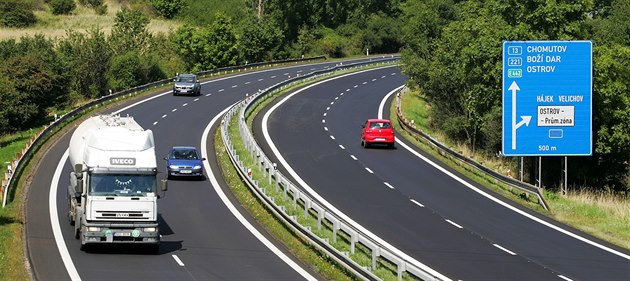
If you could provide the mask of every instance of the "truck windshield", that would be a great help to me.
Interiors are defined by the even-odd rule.
[[[103,196],[146,196],[149,194],[155,194],[157,185],[155,175],[145,174],[147,175],[127,174],[92,174],[90,178],[89,189],[90,195]]]

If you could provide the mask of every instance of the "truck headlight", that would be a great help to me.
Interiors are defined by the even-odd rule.
[[[157,227],[147,227],[142,229],[144,230],[142,231],[147,232],[157,232],[158,228],[157,230]]]
[[[93,227],[87,227],[87,231],[90,232],[99,232],[101,230],[100,227],[95,227],[91,226]]]

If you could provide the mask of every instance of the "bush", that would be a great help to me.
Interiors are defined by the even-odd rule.
[[[32,10],[31,2],[16,0],[0,0],[0,26],[12,27],[16,27],[21,28],[30,26],[36,23],[37,20]]]
[[[183,4],[182,0],[151,0],[151,3],[153,7],[158,13],[159,14],[165,18],[170,19],[172,19],[178,12],[183,6]]]
[[[74,1],[75,0],[50,0],[50,5],[52,9],[52,13],[56,15],[64,14],[68,14],[77,7]]]

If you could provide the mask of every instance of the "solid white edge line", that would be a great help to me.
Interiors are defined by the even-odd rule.
[[[177,255],[173,254],[172,256],[174,260],[179,264],[177,265],[184,266],[184,264]]]
[[[497,244],[492,244],[492,245],[501,250],[513,256],[516,256],[517,254]]]
[[[58,164],[52,179],[49,195],[49,212],[53,234],[58,249],[67,272],[72,280],[80,281],[81,279],[70,255],[61,232],[61,227],[59,221],[56,201],[58,184],[62,171],[66,161],[60,161]],[[69,155],[69,149],[66,149],[65,153],[63,154],[62,159],[67,159]]]
[[[448,219],[445,219],[445,221],[446,221],[454,226],[458,228],[463,229],[463,227],[452,221]]]
[[[212,186],[219,197],[231,212],[241,223],[249,231],[262,243],[271,251],[288,265],[301,275],[306,279],[316,281],[317,279],[310,274],[281,251],[254,227],[243,216],[236,208],[227,197],[221,188],[216,178],[213,173],[208,161],[204,161],[204,167]],[[207,138],[214,123],[226,113],[231,106],[229,106],[213,118],[205,129],[203,133],[200,145],[203,157],[208,159],[207,149],[206,145],[208,141]]]
[[[272,106],[263,117],[262,124],[264,137],[268,144],[280,163],[295,180],[317,200],[323,204],[326,208],[339,215],[342,219],[350,224],[360,231],[368,236],[373,240],[387,248],[392,250],[393,253],[408,261],[413,265],[431,274],[444,281],[450,281],[451,279],[416,260],[393,246],[371,232],[361,225],[356,222],[336,208],[317,193],[297,174],[284,158],[276,147],[269,134],[268,125],[269,116],[280,106],[289,99],[295,95],[312,87],[334,80],[357,74],[395,66],[386,66],[386,67],[371,69],[343,75],[320,81],[300,89],[286,96],[280,101]]]
[[[515,212],[536,222],[583,242],[623,258],[629,260],[630,260],[630,255],[628,255],[593,241],[567,230],[534,216],[511,205],[487,193],[464,180],[417,152],[396,137],[395,142],[419,158],[431,165],[435,168],[459,182],[470,189],[491,200],[498,204]],[[384,106],[386,102],[393,93],[404,86],[404,85],[394,90],[384,97],[379,106],[378,118],[382,120]]]

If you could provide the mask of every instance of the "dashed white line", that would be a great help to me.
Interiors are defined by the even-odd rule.
[[[386,76],[381,76],[381,78],[386,78]]]
[[[395,73],[391,73],[392,74],[389,74],[393,76],[397,74]]]
[[[172,112],[178,111],[177,110],[177,108],[173,109],[172,108]]]
[[[351,158],[356,161],[357,160],[358,160],[354,155],[350,155]]]
[[[334,101],[329,104],[334,105]]]
[[[344,94],[344,92],[340,93],[340,96],[343,96]]]
[[[335,140],[335,137],[332,135],[330,135],[330,138],[334,140]]]
[[[322,123],[325,123],[325,119],[322,119]]]
[[[181,106],[184,107],[188,105],[188,103],[185,103]]]
[[[181,266],[184,266],[184,263],[176,256],[178,255],[172,255],[172,256],[177,263]]]
[[[265,79],[261,78],[257,80],[259,82],[264,80]]]
[[[340,97],[335,97],[335,100],[338,100],[339,98]]]
[[[499,249],[504,251],[509,254],[514,256],[517,254],[513,252],[509,250],[508,250],[497,244],[491,244],[494,246]]]
[[[311,71],[316,70],[316,68],[312,68],[310,69]]]
[[[330,110],[330,107],[327,107],[326,109],[327,111]]]
[[[366,169],[369,173],[373,174],[374,172],[370,169],[366,167],[365,166],[365,171]]]
[[[323,112],[323,116],[326,117],[327,115],[326,111],[324,114]]]
[[[339,145],[339,147],[343,150],[345,150],[345,147],[343,145]]]
[[[226,89],[219,89],[218,92],[222,92]]]
[[[164,118],[168,116],[165,114],[160,118]]]
[[[273,75],[275,76],[271,76],[270,78],[276,78],[278,76]]]
[[[364,82],[361,84],[365,85],[369,82]]]
[[[394,189],[395,189],[393,186],[386,182],[384,182],[385,185],[389,187],[389,188],[393,190]]]
[[[378,79],[373,78],[375,79],[370,80],[373,82],[377,80]]]
[[[243,84],[247,85],[251,83],[252,82],[248,81]]]
[[[237,88],[239,86],[237,85],[233,85],[232,88]]]
[[[206,97],[213,95],[211,94],[207,94],[204,96],[208,96]]]
[[[328,128],[326,127],[323,128],[325,129],[323,130],[328,131]]]
[[[302,70],[298,70],[297,73],[299,73],[304,72]]]
[[[463,229],[463,227],[452,221],[448,219],[446,219],[447,222],[458,228]]]
[[[358,85],[354,85],[354,88],[358,88]]]
[[[152,124],[155,125],[159,123],[156,121]]]
[[[288,73],[284,73],[285,74],[282,74],[286,76],[290,74]]]
[[[346,89],[346,92],[348,92],[352,89]]]
[[[558,275],[559,278],[569,281],[573,281],[573,280],[567,277],[562,275]]]
[[[196,101],[200,100],[201,99],[197,98],[195,99],[193,100]]]
[[[425,206],[419,202],[413,199],[410,199],[411,202],[419,206],[419,207],[423,207],[424,208]]]

